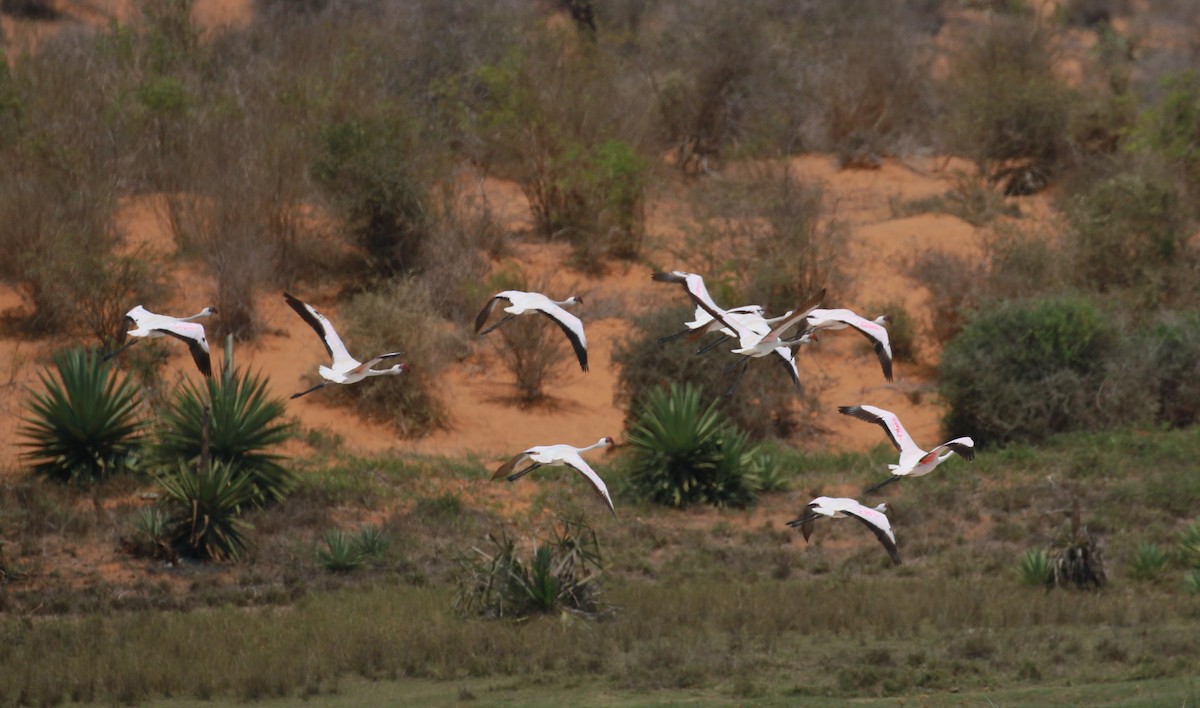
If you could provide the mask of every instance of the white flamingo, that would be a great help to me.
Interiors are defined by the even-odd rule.
[[[315,330],[332,359],[331,366],[320,365],[318,369],[320,376],[326,380],[308,389],[292,395],[294,399],[317,390],[331,383],[344,384],[352,384],[372,376],[397,375],[407,372],[410,368],[409,364],[401,362],[386,369],[379,370],[372,368],[381,361],[402,356],[403,352],[394,352],[382,354],[364,362],[360,362],[350,355],[344,344],[327,318],[316,310],[285,291],[283,294],[289,306],[294,310]]]
[[[562,301],[555,301],[540,293],[511,290],[498,293],[491,298],[476,317],[475,332],[480,335],[485,335],[517,316],[537,311],[548,317],[563,330],[571,344],[583,371],[588,372],[586,340],[583,324],[577,317],[563,309],[583,302],[582,298],[573,295]],[[510,304],[502,309],[508,315],[486,329],[482,328],[500,300],[506,301]]]
[[[605,502],[615,518],[615,509],[606,485],[596,472],[581,458],[581,453],[595,449],[614,445],[614,440],[610,437],[603,437],[595,444],[581,448],[563,444],[532,447],[519,453],[508,462],[498,468],[491,479],[495,480],[506,476],[510,483],[541,466],[567,466],[582,474]],[[516,467],[526,460],[533,463],[517,471]]]
[[[851,498],[832,498],[821,495],[809,502],[805,513],[799,518],[789,522],[787,526],[800,528],[806,542],[809,540],[815,520],[823,516],[833,518],[842,518],[849,517],[857,519],[871,530],[888,552],[895,565],[901,563],[896,544],[896,540],[889,521],[886,515],[887,505],[882,503],[874,507],[868,507]]]
[[[889,320],[888,315],[882,315],[873,320],[869,320],[848,309],[823,309],[817,308],[808,313],[808,327],[811,331],[836,330],[851,327],[863,334],[871,343],[880,362],[886,381],[893,381],[892,364],[892,354],[888,332],[884,326]]]
[[[203,325],[194,322],[194,320],[205,318],[217,313],[216,308],[206,307],[196,314],[188,317],[178,318],[152,313],[139,304],[126,313],[123,324],[116,337],[119,348],[103,357],[104,360],[111,359],[135,344],[140,339],[145,339],[170,336],[183,341],[188,347],[192,357],[203,376],[211,376],[210,350]],[[127,336],[135,339],[126,343]]]
[[[790,347],[813,341],[812,335],[807,331],[792,339],[783,339],[781,334],[805,319],[809,312],[817,307],[824,295],[823,289],[801,308],[784,317],[772,329],[769,325],[748,324],[741,318],[731,317],[712,300],[700,275],[678,271],[653,273],[652,280],[681,284],[695,304],[737,336],[741,346],[730,351],[745,356],[733,384],[726,395],[731,395],[748,367],[751,358],[758,358],[773,354],[779,356],[797,388],[800,382]]]
[[[887,485],[906,477],[916,477],[923,476],[933,471],[937,466],[956,453],[968,461],[972,461],[974,457],[974,443],[971,437],[959,437],[936,446],[929,451],[925,451],[916,445],[896,415],[889,411],[871,405],[839,406],[839,412],[882,427],[895,447],[901,452],[898,464],[888,464],[893,476],[883,482],[866,490],[865,493],[872,493]]]

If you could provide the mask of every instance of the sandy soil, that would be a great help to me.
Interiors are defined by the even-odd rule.
[[[560,269],[566,253],[561,245],[518,244],[507,262],[517,262],[527,274],[552,274],[554,288],[587,295],[581,314],[588,327],[590,373],[568,368],[547,404],[525,409],[512,403],[513,382],[496,357],[497,338],[476,339],[472,356],[447,368],[442,392],[451,412],[451,428],[417,440],[400,439],[389,426],[357,419],[349,410],[328,406],[318,394],[288,404],[288,411],[303,427],[340,435],[348,452],[371,453],[389,450],[501,459],[530,445],[562,442],[583,445],[606,435],[621,437],[623,413],[612,401],[617,374],[610,362],[613,345],[623,334],[625,318],[645,304],[678,295],[650,282],[648,266],[615,265],[606,276],[592,277]],[[875,171],[838,171],[830,156],[813,155],[794,158],[791,166],[802,179],[822,182],[837,219],[849,225],[855,288],[849,301],[825,304],[858,308],[864,303],[899,300],[919,322],[927,322],[927,290],[903,274],[906,258],[928,247],[970,255],[979,254],[980,230],[956,218],[936,213],[892,219],[889,200],[909,200],[940,194],[953,187],[956,165],[937,160],[904,163],[890,160]],[[884,440],[877,428],[836,414],[837,405],[869,403],[897,411],[918,441],[938,442],[940,410],[929,379],[938,352],[928,344],[922,345],[922,364],[897,363],[894,384],[884,381],[874,355],[852,329],[825,335],[819,345],[803,349],[798,360],[802,375],[825,386],[818,424],[829,433],[808,446],[838,449],[866,449]],[[268,335],[237,350],[238,363],[268,374],[274,394],[285,398],[305,385],[307,375],[326,357],[320,342],[274,291],[260,293],[257,305]],[[22,391],[36,384],[47,351],[59,343],[0,336],[0,449],[13,454]],[[129,249],[141,245],[168,256],[174,249],[160,214],[161,199],[146,196],[123,200],[118,222]],[[191,267],[174,273],[179,294],[173,302],[152,304],[155,311],[191,313],[207,302],[215,291],[211,278]],[[527,225],[529,212],[516,186],[488,179],[483,184],[492,207],[509,228]],[[649,227],[655,244],[677,242],[682,209],[666,189],[662,201],[652,207]],[[10,288],[0,288],[0,315],[18,317],[22,306],[20,294]],[[173,347],[170,368],[179,377],[195,373],[184,347]],[[651,260],[667,267],[689,269],[690,263],[672,261],[663,251]],[[337,323],[337,303],[317,300],[321,309]]]

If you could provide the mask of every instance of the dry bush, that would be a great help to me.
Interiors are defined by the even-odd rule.
[[[981,171],[992,179],[1017,185],[1030,175],[1048,176],[1068,154],[1070,110],[1077,97],[1054,74],[1056,55],[1050,30],[1034,17],[992,15],[953,57],[949,83],[949,132],[950,148],[973,159]]]
[[[929,26],[940,22],[936,14],[908,3],[887,3],[882,5],[866,0],[843,2],[835,0],[816,4],[814,21],[797,56],[802,60],[798,67],[809,106],[799,128],[802,144],[809,148],[834,151],[844,167],[879,167],[881,157],[931,143],[934,123],[929,117],[940,112],[930,74],[934,54]]]
[[[358,410],[373,418],[388,421],[404,436],[418,436],[446,424],[446,411],[438,393],[439,375],[448,362],[465,354],[466,343],[456,329],[434,315],[432,285],[418,279],[398,278],[355,296],[340,310],[340,319],[345,322],[343,334],[350,350],[363,360],[384,352],[404,351],[403,359],[413,368],[403,375],[376,377],[351,386],[332,386],[324,389],[331,397],[353,403]]]
[[[802,303],[824,287],[827,302],[836,302],[849,285],[849,275],[844,269],[846,230],[824,213],[822,188],[799,181],[786,168],[767,167],[752,171],[745,180],[728,179],[701,184],[692,192],[691,201],[697,224],[696,230],[687,235],[685,256],[715,285],[725,281],[748,302],[761,304],[777,315]],[[730,302],[721,304],[730,307],[747,303]]]

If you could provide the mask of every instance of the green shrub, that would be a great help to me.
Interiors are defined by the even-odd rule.
[[[247,545],[246,533],[251,526],[239,517],[245,507],[261,502],[261,493],[257,490],[249,473],[238,470],[235,463],[215,461],[206,466],[188,464],[180,460],[174,472],[159,475],[159,483],[163,490],[163,503],[166,509],[167,536],[174,548],[187,555],[204,560],[237,560]]]
[[[167,464],[177,460],[190,465],[200,459],[204,445],[208,444],[212,460],[223,463],[223,473],[246,476],[256,504],[262,505],[282,500],[295,486],[294,474],[281,464],[286,458],[267,450],[286,441],[293,433],[293,425],[283,421],[285,411],[283,401],[269,397],[266,376],[233,369],[228,359],[221,372],[198,383],[188,379],[159,416],[159,434],[154,453]]]
[[[53,359],[56,375],[40,374],[45,392],[31,392],[25,402],[27,414],[21,428],[25,458],[32,466],[35,473],[59,482],[87,485],[120,473],[135,463],[144,422],[138,419],[138,389],[125,374],[116,374],[97,352],[74,349],[57,353]]]
[[[901,301],[895,300],[884,303],[867,303],[860,314],[869,319],[882,315],[887,315],[888,319],[886,326],[893,360],[899,362],[913,362],[916,358],[916,346],[917,334],[915,321]]]
[[[1038,587],[1048,585],[1052,579],[1052,565],[1049,555],[1042,549],[1033,549],[1028,551],[1022,556],[1018,568],[1019,576],[1023,584]]]
[[[373,116],[329,125],[320,132],[322,152],[312,170],[317,183],[330,195],[373,271],[384,276],[402,274],[420,267],[422,250],[431,232],[429,194],[432,180],[423,173],[418,156],[427,156],[429,152],[416,149],[424,141],[415,125],[398,116]]]
[[[384,553],[390,545],[390,541],[386,534],[381,527],[373,525],[361,525],[354,538],[354,543],[364,558],[378,557]]]
[[[1130,564],[1130,573],[1133,578],[1144,581],[1152,581],[1158,579],[1165,570],[1168,562],[1168,556],[1159,546],[1149,543],[1142,543],[1138,548]]]
[[[133,517],[130,535],[123,539],[123,547],[132,555],[151,558],[168,559],[174,557],[169,529],[168,517],[157,505],[140,508]]]
[[[755,447],[749,443],[746,434],[737,430],[719,411],[715,403],[703,405],[700,389],[694,386],[672,384],[669,391],[659,390],[649,395],[636,422],[629,430],[626,439],[631,448],[629,458],[630,482],[641,493],[656,503],[678,507],[700,502],[716,506],[744,506],[754,501],[759,488]]]
[[[1096,411],[1094,392],[1098,389],[1104,373],[1104,362],[1114,346],[1116,329],[1109,317],[1085,300],[1060,298],[1008,303],[980,312],[945,348],[942,354],[940,392],[949,407],[944,421],[951,436],[972,435],[978,446],[1021,440],[1037,441],[1057,432],[1083,428],[1103,420],[1104,411]]]
[[[594,615],[602,609],[599,601],[600,591],[597,580],[604,574],[599,543],[592,529],[581,522],[565,522],[561,528],[555,528],[551,537],[535,546],[532,557],[523,561],[518,554],[515,540],[503,535],[499,538],[489,534],[493,549],[490,553],[474,548],[480,558],[464,563],[455,607],[460,613],[519,619],[534,614],[546,614],[565,610]]]
[[[1189,571],[1184,574],[1184,587],[1186,592],[1191,595],[1200,595],[1200,571]]]

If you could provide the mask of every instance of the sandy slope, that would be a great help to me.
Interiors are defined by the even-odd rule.
[[[554,289],[587,294],[582,314],[588,326],[590,373],[568,366],[548,403],[525,409],[512,403],[512,379],[496,358],[497,338],[476,339],[472,356],[447,368],[442,393],[451,411],[451,428],[418,440],[402,440],[388,426],[359,420],[346,409],[330,407],[319,394],[288,403],[288,411],[303,427],[340,435],[348,451],[362,453],[392,450],[451,455],[477,454],[496,460],[530,445],[557,442],[588,444],[605,435],[620,437],[624,413],[612,403],[616,374],[609,361],[614,343],[623,335],[624,318],[650,303],[677,295],[649,281],[650,266],[617,266],[599,279],[561,269],[566,254],[561,245],[518,244],[509,259],[528,273],[553,274]],[[850,227],[855,290],[851,300],[825,305],[858,307],[867,302],[900,300],[919,321],[925,314],[927,291],[902,273],[905,257],[932,246],[970,255],[978,253],[980,231],[955,217],[934,214],[892,219],[888,199],[908,200],[938,194],[954,186],[952,177],[937,160],[908,165],[890,160],[878,171],[838,171],[829,156],[796,157],[791,164],[800,178],[822,182],[836,217]],[[940,410],[928,379],[937,352],[926,346],[922,365],[897,363],[895,383],[885,382],[874,357],[857,334],[848,330],[825,335],[818,346],[803,349],[798,361],[802,375],[825,386],[818,425],[829,432],[805,445],[838,449],[866,449],[883,441],[877,428],[836,414],[837,406],[867,402],[897,411],[918,441],[938,442]],[[274,393],[283,398],[305,386],[305,376],[326,356],[318,340],[275,291],[260,293],[258,308],[268,334],[237,351],[238,363],[267,373]],[[22,390],[34,385],[51,342],[0,338],[0,448],[13,453]],[[144,244],[167,254],[173,249],[152,196],[124,200],[118,223],[129,244]],[[182,270],[174,275],[181,294],[174,302],[154,305],[165,312],[194,312],[213,295],[213,283],[203,274]],[[520,228],[529,218],[519,191],[511,185],[490,180],[484,184],[493,207],[510,227]],[[682,210],[668,191],[652,209],[649,227],[656,244],[677,240]],[[169,376],[195,376],[184,348],[174,346]],[[20,298],[14,290],[0,287],[0,312],[19,313]],[[665,266],[686,269],[690,264],[673,262],[663,252],[652,259]],[[320,300],[322,310],[337,322],[337,304]]]

